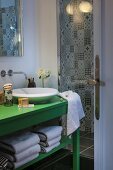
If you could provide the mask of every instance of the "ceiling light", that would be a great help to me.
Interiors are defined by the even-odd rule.
[[[73,15],[74,12],[73,5],[69,3],[66,7],[66,11],[69,15]]]
[[[83,1],[79,4],[79,8],[81,12],[87,13],[92,12],[92,10],[93,8],[91,3],[87,1]]]

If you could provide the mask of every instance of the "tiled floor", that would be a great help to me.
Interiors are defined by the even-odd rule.
[[[91,133],[80,132],[80,157],[81,155],[80,164],[80,170],[88,169],[90,170],[94,170],[94,135],[95,134]]]
[[[80,152],[81,156],[92,159],[94,159],[94,135],[95,134],[91,133],[80,132]]]
[[[94,170],[94,134],[88,133],[80,132],[80,170]],[[38,167],[37,169],[35,166],[34,170],[60,170],[62,169],[67,170],[72,170],[72,154],[71,154],[67,156],[53,165],[54,166],[51,166],[44,168],[44,165],[42,169],[42,166],[41,169]]]

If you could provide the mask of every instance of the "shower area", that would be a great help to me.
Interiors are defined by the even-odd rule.
[[[83,11],[80,7],[81,2],[85,2],[93,6],[93,1],[91,0],[84,1],[78,0],[58,0],[57,5],[58,35],[58,60],[59,82],[59,91],[63,92],[64,91],[71,90],[79,94],[81,98],[85,114],[85,119],[81,120],[80,133],[80,152],[81,158],[83,158],[88,159],[93,161],[94,159],[94,87],[91,87],[93,86],[87,84],[87,81],[94,78],[94,67],[93,44],[93,12],[91,8],[89,12]]]

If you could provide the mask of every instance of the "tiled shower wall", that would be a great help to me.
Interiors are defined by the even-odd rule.
[[[19,18],[16,16],[18,16],[19,0],[0,0],[0,56],[18,56],[19,54],[19,44],[18,40],[19,26]]]
[[[72,90],[78,93],[81,97],[81,98],[86,116],[85,116],[84,120],[81,121],[81,130],[84,131],[93,132],[94,126],[94,94],[94,87],[91,86],[87,84],[87,80],[93,78],[94,76],[94,68],[93,47],[93,14],[91,13],[87,13],[87,14],[79,12],[78,6],[81,1],[79,0],[58,0],[57,8],[58,14],[58,55],[59,75],[60,73],[59,80],[59,90],[61,91]],[[70,3],[74,6],[74,14],[72,15],[67,14],[66,10],[66,6]],[[88,0],[91,2],[92,4],[92,0]]]

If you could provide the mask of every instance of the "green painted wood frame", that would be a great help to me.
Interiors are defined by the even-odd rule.
[[[55,97],[50,103],[46,104],[39,104],[34,106],[36,107],[32,108],[21,108],[20,110],[16,104],[10,107],[0,106],[0,136],[2,136],[10,134],[15,132],[32,126],[37,125],[40,123],[60,117],[65,114],[67,114],[67,112],[68,102],[65,100],[59,97]],[[78,130],[72,134],[72,140],[67,137],[63,137],[63,138],[60,145],[52,150],[51,152],[44,154],[40,154],[40,156],[32,161],[19,168],[16,169],[19,170],[23,170],[27,167],[35,163],[36,162],[41,160],[45,158],[54,153],[60,149],[65,147],[69,144],[71,143],[73,146],[73,170],[79,170],[80,166],[79,165],[79,130]]]

